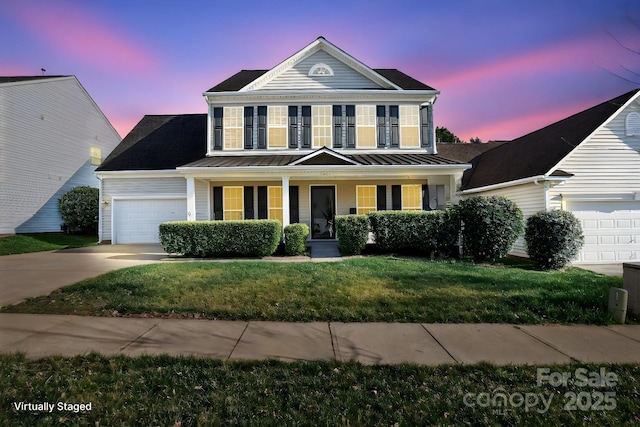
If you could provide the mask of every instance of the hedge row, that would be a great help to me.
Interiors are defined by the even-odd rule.
[[[368,214],[376,243],[379,249],[386,252],[405,251],[419,252],[428,254],[451,255],[459,241],[460,221],[456,210],[452,209],[433,211],[384,211],[372,212]]]
[[[457,212],[453,209],[434,211],[382,211],[372,212],[366,215],[348,215],[336,217],[336,230],[340,250],[343,255],[352,255],[361,253],[366,246],[370,231],[373,233],[376,245],[383,252],[416,252],[443,256],[456,255],[460,229],[460,222]]]
[[[160,242],[163,248],[167,253],[180,254],[187,256],[202,257],[234,256],[242,256],[261,257],[273,254],[277,249],[282,237],[282,224],[276,220],[243,220],[241,221],[179,221],[162,223],[159,228]]]

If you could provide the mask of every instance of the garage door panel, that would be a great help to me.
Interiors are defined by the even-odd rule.
[[[150,199],[146,200],[117,200],[114,204],[114,243],[122,244],[131,243],[159,243],[158,229],[161,222],[180,220],[186,220],[186,199]]]
[[[630,202],[570,202],[568,207],[576,216],[580,220],[585,238],[585,244],[579,256],[578,262],[586,263],[635,261],[640,260],[640,201]]]

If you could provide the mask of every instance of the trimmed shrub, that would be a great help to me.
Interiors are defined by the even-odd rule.
[[[460,221],[456,210],[452,209],[433,211],[385,211],[369,212],[369,216],[376,243],[379,249],[385,252],[404,252],[408,251],[442,255],[444,256],[455,255],[459,237],[460,227]]]
[[[84,233],[91,234],[97,234],[98,228],[99,202],[99,189],[87,186],[80,186],[72,189],[65,193],[59,200],[59,209],[66,228],[70,230],[79,230]]]
[[[344,215],[335,217],[335,224],[339,250],[344,255],[356,255],[361,253],[364,249],[368,240],[370,225],[369,218],[365,215]]]
[[[541,267],[555,269],[563,267],[578,254],[584,243],[584,238],[579,220],[571,212],[559,210],[541,211],[526,219],[525,239],[529,256],[533,260]]]
[[[288,256],[293,256],[304,255],[306,248],[306,242],[310,232],[309,227],[305,224],[296,223],[288,225],[284,229],[284,236],[285,254]]]
[[[198,257],[241,256],[261,257],[273,254],[278,247],[282,236],[282,224],[276,220],[245,220],[243,221],[179,221],[162,223],[159,228],[160,242],[166,252]]]
[[[471,255],[476,262],[489,261],[494,261],[498,258],[505,257],[523,230],[523,215],[518,206],[512,201],[501,196],[493,196],[489,197],[475,196],[461,201],[457,207],[458,212],[463,225],[463,245],[465,254]]]

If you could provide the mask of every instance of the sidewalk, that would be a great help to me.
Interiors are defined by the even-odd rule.
[[[135,318],[110,318],[52,315],[0,314],[0,353],[24,352],[32,358],[54,355],[75,356],[95,351],[108,355],[124,354],[129,355],[152,354],[189,355],[235,360],[260,360],[264,359],[358,361],[364,364],[388,364],[411,363],[426,365],[453,364],[472,364],[485,361],[498,365],[519,364],[549,365],[574,361],[594,363],[640,363],[640,325],[591,326],[478,324],[343,323],[337,322],[294,323]]]

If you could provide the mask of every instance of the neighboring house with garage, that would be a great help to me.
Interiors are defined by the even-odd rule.
[[[59,232],[63,223],[58,206],[58,199],[71,188],[84,185],[98,188],[99,182],[94,173],[97,166],[120,142],[121,138],[97,105],[74,76],[16,76],[12,77],[0,77],[0,234],[43,232]]]
[[[640,261],[640,90],[634,90],[490,150],[472,159],[467,159],[474,167],[465,173],[461,193],[462,197],[502,195],[517,203],[527,217],[540,210],[562,209],[573,212],[580,220],[585,238],[585,244],[576,263],[599,263]],[[525,239],[519,238],[514,247],[513,254],[526,256]]]
[[[312,239],[335,239],[333,220],[335,215],[391,209],[404,210],[440,209],[456,201],[463,173],[471,165],[437,155],[433,122],[433,106],[440,92],[396,69],[372,69],[321,37],[269,70],[243,70],[203,93],[208,106],[208,114],[145,116],[96,171],[101,183],[100,241],[116,243],[149,243],[158,241],[158,224],[170,220],[201,220],[278,219],[284,225],[299,222],[309,225]]]

